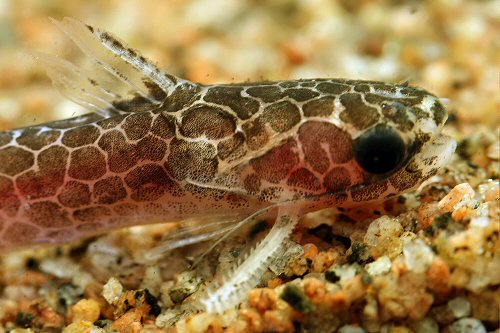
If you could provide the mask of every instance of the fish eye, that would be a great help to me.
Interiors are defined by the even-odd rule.
[[[367,131],[354,141],[354,156],[356,161],[366,172],[374,174],[383,174],[394,170],[400,164],[404,157],[406,149],[405,144],[403,140],[396,130],[386,126],[377,126]]]

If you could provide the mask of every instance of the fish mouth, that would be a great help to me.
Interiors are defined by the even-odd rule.
[[[413,169],[419,170],[425,179],[435,174],[440,168],[449,163],[456,149],[457,145],[456,141],[449,136],[441,133],[439,133],[421,147],[420,152],[415,154],[411,163]]]

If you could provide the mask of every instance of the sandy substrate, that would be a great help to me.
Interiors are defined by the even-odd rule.
[[[498,64],[500,25],[500,1],[286,1],[175,0],[167,1],[89,1],[73,2],[0,0],[0,130],[74,116],[86,111],[66,100],[53,88],[43,69],[24,53],[29,49],[60,55],[77,63],[83,56],[47,19],[71,16],[110,31],[173,74],[202,83],[211,83],[325,77],[338,77],[399,82],[409,79],[411,85],[420,86],[445,99],[450,116],[444,132],[456,138],[459,147],[451,164],[417,190],[380,205],[378,216],[356,211],[343,214],[331,209],[305,217],[293,236],[286,254],[262,278],[260,287],[251,291],[241,307],[221,315],[202,313],[179,317],[175,305],[187,300],[213,271],[209,267],[218,267],[217,275],[225,269],[236,250],[246,249],[240,238],[227,242],[193,272],[186,267],[202,246],[174,252],[169,257],[145,263],[141,258],[172,226],[135,227],[69,246],[45,249],[30,249],[0,256],[0,332],[203,332],[498,332],[500,294],[499,189]]]

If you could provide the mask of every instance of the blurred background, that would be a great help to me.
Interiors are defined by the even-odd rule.
[[[77,63],[82,54],[48,19],[69,16],[111,32],[154,61],[165,71],[195,81],[207,83],[324,77],[338,77],[398,82],[407,80],[449,100],[447,107],[455,117],[470,123],[482,122],[494,127],[499,95],[500,1],[432,0],[425,1],[329,0],[157,0],[69,1],[43,0],[0,0],[0,129],[18,127],[73,116],[86,111],[65,99],[53,88],[42,67],[25,54],[26,49],[59,55]]]

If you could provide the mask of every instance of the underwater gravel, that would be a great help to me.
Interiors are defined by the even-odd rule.
[[[173,252],[168,258],[145,263],[141,256],[172,228],[165,226],[135,227],[71,246],[23,251],[0,256],[0,332],[248,332],[498,332],[500,308],[499,175],[499,126],[493,121],[498,103],[498,37],[500,30],[498,1],[307,1],[185,1],[99,2],[4,1],[0,7],[0,128],[16,127],[72,116],[84,111],[59,95],[41,69],[17,52],[26,47],[78,60],[79,54],[51,25],[47,17],[73,16],[112,32],[174,74],[205,83],[319,77],[341,77],[411,82],[447,99],[450,116],[445,131],[460,143],[452,163],[413,193],[405,194],[378,206],[379,216],[362,211],[339,212],[333,209],[307,215],[295,232],[286,252],[262,278],[260,287],[251,291],[240,309],[221,315],[198,313],[180,319],[175,305],[188,301],[205,280],[224,270],[246,248],[239,238],[225,244],[194,270],[187,269],[193,257],[204,249],[200,246]]]

